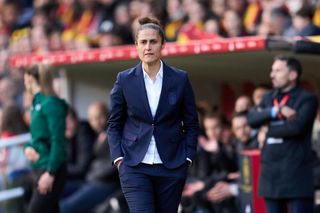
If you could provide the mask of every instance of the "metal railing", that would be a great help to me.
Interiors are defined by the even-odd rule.
[[[30,141],[31,137],[31,134],[29,133],[25,133],[27,134],[23,134],[4,139],[0,139],[0,149],[7,147],[15,146],[19,145],[24,144]],[[9,189],[0,191],[0,202],[15,198],[20,197],[24,195],[24,191],[23,187],[17,187],[15,188]]]

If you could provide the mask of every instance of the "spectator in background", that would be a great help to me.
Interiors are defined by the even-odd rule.
[[[320,35],[320,28],[316,26],[312,23],[312,18],[313,14],[311,8],[303,7],[305,8],[302,8],[295,13],[293,17],[293,26],[296,32],[296,34],[294,35],[301,36],[307,36]]]
[[[293,34],[291,26],[291,18],[287,10],[283,7],[278,7],[271,10],[269,16],[269,26],[270,28],[269,35],[276,36],[292,36]]]
[[[203,33],[204,21],[206,13],[206,11],[203,5],[198,1],[192,1],[191,0],[190,5],[186,6],[188,8],[185,8],[187,17],[187,21],[182,25],[178,35],[177,41],[181,43],[185,43],[190,40],[199,39],[200,39]]]
[[[88,50],[90,48],[89,39],[85,34],[78,34],[74,39],[74,44],[75,50]]]
[[[252,106],[252,102],[249,96],[243,95],[241,96],[239,96],[236,101],[235,104],[234,110],[236,113],[241,112],[249,111]]]
[[[75,48],[74,37],[75,39],[76,33],[74,31],[69,29],[70,30],[64,30],[61,36],[63,37],[61,37],[62,45],[64,50],[74,50]]]
[[[259,106],[259,105],[261,102],[263,98],[263,97],[269,90],[266,86],[260,85],[262,86],[259,86],[254,89],[252,97],[254,107],[255,106]]]
[[[87,122],[83,121],[83,122],[79,121],[76,113],[73,108],[69,108],[69,109],[66,121],[66,130],[65,135],[67,142],[68,157],[67,172],[67,177],[68,181],[83,181],[90,165],[93,159],[93,148],[94,142],[96,138],[96,134]]]
[[[222,24],[223,32],[222,34],[223,36],[228,38],[245,36],[247,35],[242,24],[241,18],[238,14],[238,13],[232,10],[227,10],[223,15],[222,20]]]
[[[33,52],[38,53],[44,53],[49,51],[49,45],[48,34],[44,26],[36,26],[31,29],[31,44]]]
[[[5,77],[0,80],[0,104],[3,105],[13,102],[17,103],[20,107],[22,110],[22,94],[19,94],[18,87],[18,86],[14,80],[12,78],[8,77]]]
[[[210,18],[205,20],[204,25],[204,35],[206,36],[202,38],[215,38],[219,37],[220,30],[219,21],[219,20],[213,17]]]
[[[245,11],[247,1],[245,0],[226,0],[228,9],[235,12],[239,15],[240,19],[242,19],[242,17]]]
[[[151,5],[151,1],[145,0],[131,0],[129,4],[129,13],[132,20],[133,20],[139,17],[151,16],[154,15],[154,11]]]
[[[256,139],[252,137],[251,130],[250,126],[248,125],[247,118],[247,112],[238,112],[240,113],[235,113],[232,119],[232,130],[235,137],[235,141],[237,149],[237,157],[240,158],[240,152],[244,150],[250,150],[258,148],[258,143]],[[238,196],[239,193],[238,176],[235,175],[235,178],[228,182],[224,180],[217,182],[215,186],[209,190],[207,194],[208,200],[215,202],[222,202],[231,198]]]
[[[62,32],[60,28],[56,27],[52,27],[50,30],[49,35],[49,49],[52,51],[59,51],[63,50],[63,45],[61,37],[62,37]]]
[[[59,212],[59,208],[58,201],[64,185],[66,172],[65,169],[65,163],[67,159],[67,155],[65,147],[65,124],[67,113],[67,104],[62,100],[55,96],[52,86],[52,71],[43,67],[41,64],[27,69],[24,76],[25,89],[33,95],[33,99],[31,109],[31,117],[30,130],[32,138],[31,142],[25,147],[25,154],[28,160],[30,160],[34,175],[34,184],[32,197],[29,205],[28,212],[31,213],[36,213],[51,212],[55,213]]]
[[[92,211],[96,206],[104,201],[114,192],[120,189],[119,182],[118,184],[117,170],[112,164],[110,157],[109,148],[107,142],[107,136],[105,131],[107,118],[107,109],[105,104],[100,102],[91,103],[88,109],[88,119],[90,126],[94,131],[95,135],[94,148],[93,155],[94,153],[94,158],[90,166],[85,179],[86,181],[78,184],[78,188],[69,196],[64,199],[60,202],[60,211],[63,213],[71,213],[75,212],[80,213],[86,213]],[[86,141],[86,143],[90,143],[90,141]]]
[[[212,13],[220,18],[224,17],[223,16],[223,15],[227,9],[227,5],[226,0],[210,0],[210,10]]]
[[[313,123],[316,115],[318,105],[316,97],[303,89],[299,85],[300,79],[302,72],[302,67],[299,61],[295,58],[283,56],[277,56],[272,65],[272,69],[270,75],[274,89],[265,95],[259,106],[250,112],[248,116],[248,121],[251,127],[257,128],[262,127],[259,133],[263,134],[264,142],[261,155],[261,168],[259,188],[259,194],[265,198],[268,213],[287,212],[289,207],[290,212],[313,212],[314,191],[313,184],[313,156],[311,146],[311,135]]]
[[[183,23],[184,15],[185,17],[185,12],[183,9],[182,5],[181,0],[168,0],[166,3],[166,10],[168,14],[165,27],[165,34],[168,41],[174,41],[177,39],[178,33]]]
[[[20,12],[20,5],[18,0],[5,0],[2,6],[1,10],[2,16],[1,15],[3,26],[3,27],[7,32],[11,33],[16,29],[18,28],[18,19],[21,13]]]
[[[234,114],[232,120],[232,130],[234,134],[236,139],[236,144],[238,153],[239,155],[242,150],[244,150],[258,149],[258,142],[256,138],[252,136],[251,132],[251,128],[248,123],[247,118],[247,112],[243,111],[244,112],[239,112]]]
[[[27,187],[30,183],[30,170],[28,161],[24,154],[24,149],[22,145],[16,146],[1,148],[0,159],[0,179],[5,180],[5,182],[0,184],[0,188],[4,188],[8,189],[13,188],[18,186]],[[12,103],[6,103],[2,110],[2,114],[0,122],[1,130],[1,139],[5,139],[22,134],[28,132],[27,126],[23,120],[22,114],[20,110],[19,106]],[[15,198],[17,199],[6,201],[4,204],[4,212],[17,213],[25,212],[26,203],[24,202],[23,198]]]
[[[103,22],[102,23],[100,27],[99,40],[99,46],[102,48],[110,47],[111,46],[120,45],[130,41],[132,39],[130,35],[132,34],[123,27],[119,26],[115,26],[111,21],[107,20]]]
[[[114,14],[114,23],[119,26],[126,27],[130,27],[131,21],[129,13],[129,10],[128,3],[120,3],[115,7]]]
[[[234,200],[226,200],[220,203],[211,203],[207,196],[208,191],[215,187],[216,183],[220,181],[230,181],[228,178],[229,174],[237,172],[237,166],[236,159],[229,156],[228,152],[221,140],[222,126],[220,117],[216,114],[207,113],[204,117],[203,124],[205,129],[206,137],[200,136],[198,140],[199,148],[196,159],[194,171],[194,175],[188,177],[188,180],[184,188],[182,204],[184,211],[189,212],[195,212],[199,211],[210,212],[227,212],[231,213],[235,211],[235,205]]]
[[[29,28],[26,28],[22,29],[16,30],[11,34],[9,48],[9,52],[12,54],[16,54],[31,53],[32,51],[31,43],[30,38],[30,30]]]

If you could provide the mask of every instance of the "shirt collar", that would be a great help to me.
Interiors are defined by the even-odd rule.
[[[163,63],[160,59],[160,68],[156,76],[156,80],[158,78],[163,78]],[[149,78],[150,78],[146,72],[143,67],[142,67],[144,79]]]

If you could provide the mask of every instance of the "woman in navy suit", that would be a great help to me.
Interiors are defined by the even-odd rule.
[[[168,66],[161,59],[161,51],[164,47],[164,33],[157,20],[148,18],[139,19],[140,26],[136,34],[135,44],[141,63],[132,68],[119,73],[111,93],[111,109],[109,121],[108,138],[113,163],[118,167],[122,189],[129,206],[131,212],[161,212],[172,213],[177,212],[187,173],[187,169],[195,155],[198,130],[198,121],[193,91],[186,72]]]

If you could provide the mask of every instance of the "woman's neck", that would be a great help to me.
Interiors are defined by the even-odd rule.
[[[40,92],[41,90],[39,86],[35,85],[36,86],[33,86],[31,90],[32,94],[33,95],[34,95]]]
[[[143,69],[153,81],[155,78],[155,77],[159,71],[160,69],[161,64],[160,60],[156,62],[157,63],[151,64],[143,63],[142,65]]]

